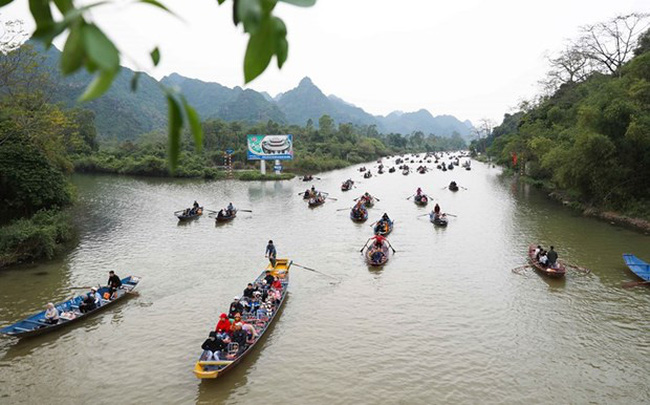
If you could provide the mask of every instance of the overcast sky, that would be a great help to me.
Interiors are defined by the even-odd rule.
[[[448,114],[475,122],[484,117],[500,122],[504,113],[511,111],[520,101],[531,97],[539,91],[537,83],[547,70],[545,55],[561,49],[565,40],[576,37],[580,26],[608,19],[618,14],[643,11],[650,12],[650,0],[551,0],[537,1],[515,0],[458,0],[452,1],[418,0],[319,0],[313,8],[301,8],[281,3],[276,8],[276,15],[284,19],[288,28],[289,58],[282,70],[278,70],[274,59],[270,68],[248,87],[274,95],[295,87],[304,76],[309,76],[325,94],[334,94],[372,113],[385,115],[394,110],[411,111],[426,107],[433,115]],[[146,71],[159,79],[173,71],[188,77],[217,82],[228,87],[243,86],[243,59],[247,38],[240,27],[233,27],[231,1],[218,8],[216,0],[160,0],[183,17],[184,23],[154,8],[123,1],[96,10],[92,17],[130,58],[122,61],[122,65]],[[26,0],[18,0],[13,4],[0,10],[0,20],[23,18],[29,30],[33,27]],[[153,70],[147,54],[156,45],[162,50],[161,64]]]

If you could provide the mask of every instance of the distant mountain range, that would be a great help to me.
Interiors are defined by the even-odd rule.
[[[203,119],[217,118],[229,121],[265,122],[269,120],[286,124],[305,125],[310,118],[317,127],[320,116],[327,114],[337,123],[352,123],[360,125],[375,125],[378,131],[384,133],[392,132],[407,135],[416,131],[443,136],[450,136],[456,133],[466,138],[471,134],[472,124],[468,121],[462,121],[451,115],[434,116],[425,109],[410,113],[393,112],[386,116],[374,116],[360,108],[333,95],[326,96],[308,77],[303,78],[296,88],[272,97],[267,93],[239,87],[229,88],[216,83],[187,78],[175,73],[161,79],[162,85],[178,87]],[[98,132],[101,138],[133,139],[144,133],[166,127],[166,117],[167,109],[164,97],[159,88],[156,79],[143,73],[140,78],[137,93],[130,92],[130,80],[135,72],[123,66],[111,89],[103,97],[82,106],[95,112]],[[58,75],[59,51],[53,47],[46,51],[34,44],[45,55],[45,66],[51,73],[55,87],[53,94],[54,101],[61,102],[71,107],[75,105],[75,101],[92,79],[91,75],[85,72],[65,77]]]

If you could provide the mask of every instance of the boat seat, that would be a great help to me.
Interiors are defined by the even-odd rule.
[[[34,329],[28,329],[16,326],[16,327],[12,328],[15,330],[22,332],[29,332],[33,330]]]

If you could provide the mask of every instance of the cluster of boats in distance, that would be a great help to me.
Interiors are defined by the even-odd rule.
[[[289,284],[289,271],[293,265],[315,271],[286,259],[277,259],[274,265],[270,263],[251,284],[257,293],[246,295],[246,290],[241,301],[237,296],[226,319],[236,332],[229,335],[218,328],[210,331],[208,339],[202,346],[204,350],[194,365],[193,372],[198,379],[214,379],[221,376],[236,366],[260,341],[278,315],[285,301]],[[44,310],[1,329],[0,333],[19,338],[35,336],[70,325],[104,310],[131,295],[140,281],[139,277],[129,276],[122,279],[120,288],[116,291],[104,285],[92,290],[105,297],[98,306],[89,311],[79,311],[85,296],[78,296],[53,305],[61,316],[56,323],[49,322]],[[396,251],[387,239],[397,223],[385,213],[371,226],[373,234],[360,250],[367,264],[373,268],[384,266]],[[446,171],[460,165],[460,158],[467,155],[449,156],[450,162],[441,162],[443,154],[427,153],[421,158],[417,155],[396,158],[393,166],[386,169],[380,158],[377,174],[393,173],[400,169],[405,176],[411,172],[410,164],[422,164],[414,170],[423,174],[431,169],[425,165],[433,162],[439,170]],[[174,212],[179,221],[188,221],[201,217],[205,211],[215,217],[216,223],[230,221],[236,217],[238,211],[253,212],[249,210],[237,210],[231,202],[228,207],[217,211],[207,210],[195,201],[192,207]],[[529,246],[527,254],[529,265],[543,275],[554,278],[563,278],[566,273],[566,265],[554,255],[551,266],[541,262],[539,255],[540,247],[533,244]],[[349,218],[354,222],[364,222],[368,220],[370,210],[380,199],[366,192],[353,200],[355,206],[336,210],[350,210]],[[632,254],[623,254],[627,267],[642,280],[633,285],[650,284],[650,265]],[[318,191],[313,185],[304,192],[299,193],[311,208],[323,205],[327,199],[337,200],[324,191]],[[444,227],[448,225],[447,216],[457,216],[443,213],[437,203],[435,209],[425,214],[434,225]],[[418,187],[414,194],[406,198],[422,208],[434,200]],[[341,193],[357,188],[353,179],[346,179],[341,185]],[[461,188],[468,190],[452,180],[446,188],[456,193]],[[373,175],[365,166],[358,169],[367,179]],[[310,175],[301,178],[304,182],[320,178]],[[467,170],[471,170],[471,164],[469,159],[461,165]],[[241,305],[240,312],[232,313],[233,306]],[[241,331],[242,327],[246,332],[244,336]]]

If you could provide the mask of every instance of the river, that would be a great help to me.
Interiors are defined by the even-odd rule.
[[[0,404],[89,402],[94,404],[195,403],[331,404],[620,403],[650,403],[650,318],[650,288],[622,289],[621,283],[636,279],[620,258],[627,251],[650,261],[650,236],[581,216],[545,198],[540,191],[502,175],[500,170],[474,161],[473,169],[402,176],[399,172],[362,179],[357,167],[318,174],[313,184],[336,199],[311,210],[298,194],[311,184],[300,181],[256,182],[155,179],[96,175],[75,175],[79,201],[75,211],[80,230],[79,244],[62,259],[46,264],[0,271],[0,325],[9,324],[40,310],[46,302],[67,299],[74,287],[105,283],[110,269],[121,276],[140,275],[139,295],[75,326],[30,340],[0,339]],[[267,240],[274,239],[279,255],[339,278],[339,282],[294,266],[286,305],[262,343],[232,372],[217,381],[198,381],[191,372],[202,342],[232,299],[265,267],[264,250]],[[588,274],[570,270],[565,280],[549,280],[532,271],[511,272],[525,263],[528,244],[554,244],[561,258],[593,270]],[[397,252],[382,269],[368,268],[358,250],[372,233],[369,225],[386,212],[397,222],[389,239]],[[190,206],[194,199],[209,209],[218,209],[230,202],[253,213],[241,212],[233,222],[218,226],[207,216],[181,226],[171,212]],[[426,217],[417,217],[433,207],[422,208],[405,199],[420,185],[445,211],[455,215],[446,229],[435,228]],[[380,198],[366,224],[351,223],[346,208],[365,190]],[[343,194],[339,184],[350,176],[358,187]],[[443,189],[452,179],[465,188],[455,193]]]

